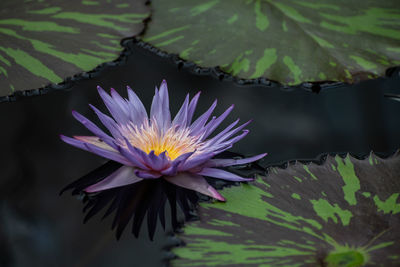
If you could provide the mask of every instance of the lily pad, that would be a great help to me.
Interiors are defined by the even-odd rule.
[[[71,1],[49,0],[42,1],[36,0],[27,1],[19,0],[1,0],[0,8],[0,95],[5,96],[17,91],[44,87],[50,83],[60,83],[66,78],[81,72],[93,70],[99,64],[117,59],[123,49],[120,43],[121,39],[134,36],[142,31],[144,27],[143,20],[149,17],[149,9],[145,4],[145,0],[136,1],[114,0],[110,1],[106,0],[75,0]]]
[[[338,1],[330,0],[323,3],[313,0],[304,1],[290,0],[279,1],[265,0],[232,1],[212,0],[200,3],[194,0],[182,0],[170,1],[152,0],[153,11],[152,18],[142,39],[163,51],[178,54],[181,58],[195,63],[202,67],[218,67],[223,71],[236,77],[246,79],[266,78],[288,85],[295,85],[305,82],[333,81],[352,82],[382,76],[390,66],[400,65],[400,12],[398,1],[393,0],[385,1],[372,0],[362,4],[357,1]]]
[[[180,237],[184,242],[184,246],[172,250],[179,257],[171,263],[175,266],[301,266],[307,265],[314,266],[397,266],[400,261],[400,181],[400,153],[386,159],[382,159],[372,154],[364,160],[359,160],[348,155],[344,158],[337,156],[328,156],[322,165],[314,164],[291,163],[286,169],[269,168],[267,177],[260,176],[251,184],[231,187],[222,190],[227,199],[227,203],[201,203],[198,212],[200,220],[186,224]]]

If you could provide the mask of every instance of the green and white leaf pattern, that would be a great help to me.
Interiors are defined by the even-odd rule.
[[[315,0],[214,0],[203,1],[185,0],[167,1],[153,0],[152,5],[153,10],[152,19],[142,39],[165,52],[178,54],[181,58],[194,62],[203,67],[220,67],[223,71],[239,78],[250,79],[262,77],[288,85],[296,85],[303,82],[328,81],[354,82],[383,75],[386,69],[392,66],[400,65],[400,6],[397,0],[380,1],[372,0],[362,2],[351,0],[330,0],[322,2]]]
[[[144,27],[143,20],[149,16],[149,9],[145,4],[145,0],[128,1],[124,0],[76,0],[69,1],[57,0],[1,0],[0,8],[0,96],[7,95],[15,91],[40,88],[50,83],[58,83],[69,77],[81,72],[91,70],[101,63],[114,60],[119,56],[122,50],[120,43],[121,39],[134,36],[142,31]]]
[[[201,220],[187,223],[179,237],[185,242],[184,246],[172,250],[179,257],[172,262],[172,266],[399,266],[400,262],[400,155],[398,154],[384,160],[372,154],[366,160],[359,160],[349,156],[344,158],[329,156],[323,165],[312,164],[304,165],[298,162],[289,165],[287,169],[269,168],[267,177],[258,176],[255,182],[224,189],[222,193],[227,198],[227,203],[201,203],[198,213]]]

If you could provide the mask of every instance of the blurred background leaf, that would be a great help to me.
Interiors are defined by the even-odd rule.
[[[194,62],[202,67],[218,67],[224,72],[243,79],[266,78],[287,85],[295,85],[305,82],[328,81],[354,82],[384,75],[386,69],[392,66],[400,65],[400,9],[397,0],[383,1],[371,0],[362,2],[356,1],[323,1],[309,0],[305,1],[289,0],[280,1],[264,0],[233,1],[211,0],[202,3],[194,0],[180,0],[172,1],[152,0],[152,18],[142,39],[163,51],[176,54],[183,59]]]
[[[40,1],[36,0],[27,1],[1,0],[0,14],[0,96],[8,95],[16,91],[40,88],[52,83],[60,83],[66,78],[85,71],[90,71],[100,64],[117,59],[123,49],[120,43],[121,39],[133,36],[141,32],[144,28],[143,20],[149,17],[149,9],[145,4],[145,0],[130,1],[118,0],[75,0],[71,1],[53,0]]]

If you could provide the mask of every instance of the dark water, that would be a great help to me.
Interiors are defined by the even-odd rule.
[[[125,85],[131,85],[148,108],[155,88],[164,77],[168,83],[173,114],[177,111],[187,92],[193,95],[198,89],[202,91],[197,114],[204,111],[216,97],[218,101],[217,115],[234,102],[236,108],[228,118],[226,124],[239,117],[243,122],[253,118],[253,122],[249,127],[251,133],[231,150],[243,154],[270,153],[263,163],[270,164],[293,159],[310,159],[327,152],[351,152],[357,155],[362,155],[372,150],[388,154],[400,147],[400,103],[383,98],[383,93],[395,92],[400,86],[400,78],[380,79],[323,91],[317,94],[300,89],[286,90],[257,86],[240,86],[232,82],[222,82],[209,76],[196,75],[185,69],[179,70],[172,61],[157,56],[134,46],[127,63],[121,66],[109,68],[96,78],[78,82],[69,91],[55,91],[43,96],[20,99],[16,102],[0,104],[1,145],[0,162],[1,166],[0,187],[0,266],[161,266],[164,256],[161,250],[167,241],[164,232],[158,228],[154,242],[149,242],[144,230],[138,239],[126,233],[118,243],[110,229],[110,220],[101,222],[96,218],[83,226],[80,201],[66,194],[59,198],[58,193],[62,187],[104,163],[104,159],[64,144],[59,139],[57,134],[82,135],[89,133],[71,117],[71,110],[75,109],[90,118],[96,119],[87,104],[91,103],[105,111],[96,90],[96,84],[106,88],[113,87],[125,96]]]

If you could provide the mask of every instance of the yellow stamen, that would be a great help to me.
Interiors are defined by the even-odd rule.
[[[129,142],[133,146],[147,153],[154,151],[155,155],[159,155],[166,150],[166,154],[172,161],[183,154],[197,150],[201,148],[204,143],[199,140],[199,136],[191,136],[189,128],[180,128],[173,125],[164,132],[160,129],[155,121],[151,120],[152,121],[146,121],[140,126],[134,125],[132,122],[127,125],[121,126],[120,130],[122,134]],[[125,140],[119,140],[120,145],[126,147]]]

